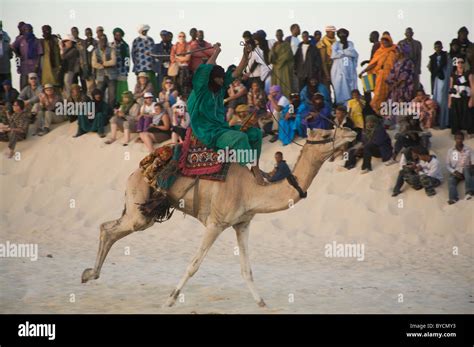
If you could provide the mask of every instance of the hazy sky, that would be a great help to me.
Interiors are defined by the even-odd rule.
[[[404,29],[409,26],[413,27],[416,39],[423,43],[422,82],[429,91],[429,75],[427,70],[428,56],[433,53],[433,42],[440,39],[447,50],[451,38],[456,37],[458,28],[465,25],[472,33],[469,38],[474,42],[474,0],[408,1],[208,1],[127,1],[107,0],[97,1],[83,0],[79,1],[27,0],[0,0],[0,17],[3,21],[3,28],[13,38],[18,34],[17,23],[23,21],[32,24],[37,36],[41,38],[41,25],[50,24],[54,32],[65,36],[73,25],[79,28],[82,38],[85,27],[91,27],[95,31],[96,26],[102,25],[111,40],[113,28],[120,26],[125,32],[125,39],[130,44],[137,35],[138,24],[145,23],[151,26],[149,35],[159,42],[159,32],[163,29],[173,31],[176,39],[178,31],[185,31],[187,35],[190,28],[194,27],[204,30],[206,40],[213,43],[218,41],[222,43],[222,51],[218,63],[225,66],[238,62],[242,49],[239,45],[243,31],[248,30],[253,32],[259,29],[265,30],[268,38],[274,38],[276,29],[283,28],[285,36],[289,34],[289,26],[293,23],[299,23],[302,30],[308,30],[311,34],[316,30],[323,30],[326,25],[334,25],[338,28],[344,27],[350,31],[349,40],[353,41],[358,52],[360,61],[369,58],[371,46],[367,38],[371,30],[389,31],[396,43],[403,38]],[[18,88],[18,78],[13,68],[13,83]],[[134,87],[134,77],[129,75],[130,88]]]

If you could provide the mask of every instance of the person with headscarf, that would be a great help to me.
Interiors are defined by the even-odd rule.
[[[19,92],[15,89],[12,86],[12,84],[10,80],[4,80],[2,83],[0,93],[0,106],[4,106],[5,107],[4,111],[12,111],[12,107],[13,103],[19,96]]]
[[[43,37],[40,41],[44,52],[41,65],[41,84],[52,84],[57,87],[59,87],[61,83],[60,76],[61,63],[60,48],[60,41],[57,35],[53,35],[51,26],[47,25],[42,26]]]
[[[179,68],[178,73],[175,79],[176,84],[179,94],[184,96],[185,98],[189,95],[191,87],[191,74],[190,70],[189,65],[191,58],[191,54],[184,54],[190,50],[190,45],[186,40],[186,36],[184,32],[180,32],[178,35],[178,41],[172,46],[170,54],[170,60],[171,64],[178,64]]]
[[[373,98],[370,103],[373,110],[378,114],[380,114],[382,103],[387,101],[389,92],[389,87],[386,81],[395,63],[397,56],[396,45],[394,44],[390,35],[383,33],[381,40],[381,46],[375,53],[369,64],[359,75],[360,78],[366,72],[376,74],[376,80]]]
[[[79,58],[80,66],[80,77],[83,91],[91,98],[91,93],[95,88],[95,78],[93,69],[92,64],[92,53],[99,43],[93,38],[93,33],[91,28],[85,28],[85,39],[81,40],[77,42],[76,46],[79,52],[80,60]],[[82,84],[84,80],[85,84]]]
[[[317,47],[319,49],[322,66],[322,71],[321,80],[326,86],[329,91],[331,82],[331,74],[332,62],[331,58],[332,54],[332,47],[336,40],[335,34],[336,30],[335,26],[330,25],[325,28],[326,35],[318,42]]]
[[[11,81],[12,77],[11,76],[11,65],[10,61],[13,57],[13,52],[10,46],[11,41],[9,36],[7,32],[3,31],[3,25],[0,19],[0,87],[5,80]]]
[[[141,72],[147,72],[149,80],[152,84],[154,89],[154,94],[157,95],[159,89],[154,69],[155,62],[153,57],[150,55],[152,52],[155,44],[153,39],[147,35],[150,29],[150,25],[144,24],[138,28],[139,37],[135,38],[132,44],[132,49],[131,53],[134,66],[133,67],[133,72],[137,75]]]
[[[337,31],[337,36],[341,39],[333,44],[331,57],[332,61],[331,74],[331,80],[334,90],[336,104],[347,104],[347,101],[351,99],[351,91],[357,88],[357,68],[358,54],[354,46],[353,42],[347,40],[350,32],[346,29],[342,28]]]
[[[280,85],[285,96],[289,97],[292,89],[292,80],[294,69],[294,58],[290,43],[283,40],[283,31],[279,28],[276,33],[276,41],[271,48],[269,56],[269,61],[273,66],[271,74],[271,85]]]
[[[307,129],[330,129],[330,124],[329,119],[331,116],[331,105],[325,102],[323,95],[319,93],[315,93],[312,97],[310,102],[309,107],[303,103],[299,106],[296,113],[301,119],[301,132],[303,137],[306,136]]]
[[[99,89],[96,88],[91,92],[92,96],[93,108],[93,112],[85,117],[78,117],[78,126],[77,133],[73,136],[76,138],[86,133],[91,132],[97,132],[100,138],[105,138],[105,126],[110,117],[112,113],[112,110],[109,106],[103,99],[103,92]]]
[[[379,117],[372,115],[366,116],[366,125],[362,134],[362,138],[363,150],[362,148],[363,163],[361,169],[361,173],[364,174],[372,171],[371,159],[374,157],[381,158],[383,162],[393,164],[392,158],[393,150],[390,137],[386,131]]]
[[[15,154],[15,148],[18,141],[25,140],[28,134],[28,130],[30,122],[30,117],[28,112],[25,108],[23,100],[15,100],[12,107],[12,112],[8,114],[5,121],[0,128],[0,142],[8,142],[8,148],[7,157],[12,158]]]
[[[118,74],[117,78],[116,97],[116,102],[118,103],[121,101],[123,93],[128,91],[128,74],[130,70],[130,52],[129,45],[123,40],[124,32],[121,28],[118,27],[113,30],[114,41],[111,43],[111,47],[116,50],[116,67]]]
[[[264,131],[267,133],[273,133],[273,136],[270,140],[270,142],[274,142],[278,140],[279,126],[279,122],[281,118],[285,116],[289,109],[290,103],[287,97],[282,94],[282,88],[278,85],[272,85],[267,97],[268,101],[266,106],[268,111],[268,115],[272,122],[269,122],[272,124],[271,131]],[[262,128],[266,130],[266,126],[263,123],[263,118],[260,122]]]
[[[300,102],[306,104],[308,108],[310,107],[312,98],[316,93],[320,93],[323,97],[325,102],[329,105],[331,105],[331,99],[329,91],[323,83],[321,83],[317,74],[315,74],[309,77],[305,86],[304,86],[299,95],[300,97]]]
[[[420,79],[419,77],[421,73],[422,46],[421,42],[414,39],[413,38],[414,33],[412,27],[407,27],[405,33],[406,38],[398,42],[398,46],[402,46],[404,45],[408,47],[407,51],[407,58],[413,62],[414,66],[414,89],[418,90],[420,86]]]
[[[163,80],[167,75],[170,62],[170,56],[172,46],[173,46],[171,42],[172,34],[166,30],[162,30],[160,33],[161,41],[160,43],[154,45],[152,52],[154,58],[154,71],[156,72],[157,80],[157,84],[160,92],[161,91]],[[159,56],[155,58],[154,56]]]
[[[201,64],[196,71],[193,78],[193,89],[188,100],[188,106],[191,119],[191,125],[194,135],[205,145],[215,150],[233,150],[246,152],[249,154],[246,159],[251,160],[250,151],[256,151],[257,157],[257,164],[251,167],[258,184],[264,184],[263,178],[258,167],[258,158],[260,157],[262,141],[262,134],[260,129],[254,128],[249,128],[245,133],[237,126],[231,128],[225,119],[225,109],[223,101],[225,92],[235,78],[240,77],[248,62],[248,58],[250,51],[248,46],[244,47],[243,54],[240,63],[235,69],[231,67],[225,72],[223,68],[216,64],[216,59],[221,51],[220,44],[215,44],[214,53],[209,59],[206,64]],[[248,162],[240,156],[240,165],[244,165]]]
[[[306,30],[302,34],[302,42],[299,44],[298,49],[294,57],[294,67],[298,81],[298,91],[301,91],[307,82],[310,77],[316,75],[320,80],[322,73],[323,66],[320,53],[317,48],[310,43],[309,38],[309,34]]]
[[[397,59],[388,77],[387,76],[386,82],[389,86],[389,99],[393,102],[408,102],[412,100],[415,95],[416,68],[414,63],[409,57],[410,49],[408,45],[402,43],[401,45],[397,47]]]
[[[135,102],[132,92],[128,91],[123,91],[121,97],[120,106],[114,110],[114,116],[110,120],[111,130],[111,134],[109,139],[105,141],[105,144],[110,144],[116,141],[117,133],[118,128],[124,132],[124,140],[122,144],[123,146],[127,146],[130,140],[130,133],[136,131],[136,127],[137,117],[139,113],[140,109],[140,105]]]
[[[72,114],[68,112],[67,117],[71,123],[75,121],[81,117],[87,117],[86,112],[88,108],[84,107],[90,100],[77,83],[73,83],[70,88],[70,95],[67,99],[67,103],[74,104],[74,111],[78,113]]]
[[[434,44],[435,53],[430,56],[429,61],[428,68],[431,74],[431,88],[433,99],[438,104],[438,116],[437,123],[442,130],[449,126],[449,119],[448,98],[450,74],[452,69],[450,57],[446,51],[443,51],[443,46],[441,41],[436,41]]]
[[[12,46],[15,53],[20,59],[19,74],[20,72],[20,89],[22,89],[28,84],[28,74],[31,72],[41,74],[40,67],[40,61],[43,54],[43,48],[40,41],[36,37],[33,32],[33,27],[29,24],[24,24],[21,29],[23,34],[16,39]]]

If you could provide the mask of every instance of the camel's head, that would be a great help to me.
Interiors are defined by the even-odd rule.
[[[341,147],[345,144],[354,141],[357,135],[355,132],[348,128],[339,128],[330,130],[318,129],[313,129],[315,130],[308,129],[307,134],[307,141],[305,147],[313,148],[320,158],[324,160],[331,156],[333,152]]]

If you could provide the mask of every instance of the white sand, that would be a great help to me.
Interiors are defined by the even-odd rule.
[[[422,191],[416,192],[410,188],[397,198],[389,196],[398,170],[398,165],[386,167],[374,159],[374,171],[366,175],[359,175],[359,168],[345,172],[338,171],[336,163],[325,163],[309,190],[309,197],[288,211],[256,216],[251,226],[250,248],[255,282],[270,308],[258,309],[240,276],[239,257],[234,254],[236,243],[233,229],[226,230],[216,242],[198,272],[183,289],[184,300],[171,309],[161,307],[181,276],[199,244],[204,228],[194,219],[177,212],[170,221],[130,235],[116,243],[109,254],[98,280],[82,285],[80,279],[83,269],[94,265],[98,244],[99,226],[102,222],[119,217],[122,211],[125,181],[145,154],[142,144],[135,143],[126,148],[117,143],[108,146],[94,133],[73,140],[75,125],[63,124],[44,137],[32,137],[18,144],[17,150],[21,152],[21,162],[1,158],[1,197],[0,242],[38,243],[39,257],[37,262],[19,258],[0,258],[0,313],[344,313],[472,313],[474,309],[473,289],[474,201],[463,201],[451,206],[447,205],[447,184],[443,183],[435,197],[429,198]],[[363,243],[365,248],[365,259],[325,257],[325,245],[334,241],[341,243]],[[433,150],[443,160],[452,141],[449,131],[434,131]],[[265,139],[262,166],[271,170],[274,151],[281,148],[278,143],[270,144]],[[300,149],[292,144],[282,149],[289,164],[293,166]],[[403,198],[404,208],[398,208],[398,198]],[[76,207],[70,209],[70,199],[75,199]],[[130,151],[130,160],[124,160],[125,151]],[[453,247],[458,247],[460,255],[453,255]],[[465,142],[474,148],[474,139]],[[460,185],[459,190],[464,198],[464,187]],[[399,294],[403,294],[403,303],[398,302]],[[7,146],[4,142],[0,148],[3,152]]]

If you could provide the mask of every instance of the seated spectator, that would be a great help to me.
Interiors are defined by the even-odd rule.
[[[149,80],[148,75],[146,72],[140,72],[138,75],[133,95],[134,99],[140,106],[143,105],[145,92],[146,93],[151,93],[153,94],[154,89],[152,84]]]
[[[308,81],[305,86],[301,89],[300,96],[301,103],[305,103],[309,108],[311,104],[312,97],[317,93],[321,94],[324,98],[324,100],[327,105],[331,105],[331,101],[330,94],[326,86],[322,82],[321,84],[317,76],[318,75],[313,75]]]
[[[36,135],[42,136],[49,133],[52,124],[55,124],[63,122],[68,118],[64,115],[56,112],[57,103],[61,103],[61,99],[59,95],[55,90],[52,84],[45,84],[42,92],[39,97],[39,102],[37,118],[36,123]]]
[[[37,74],[33,72],[28,74],[28,85],[23,88],[20,92],[18,98],[25,102],[25,108],[30,111],[32,115],[36,115],[38,111],[39,103],[39,97],[43,91],[43,88],[39,85],[38,78]]]
[[[254,109],[257,110],[257,117],[266,113],[266,97],[265,92],[261,89],[260,85],[257,81],[253,81],[255,82],[252,82],[250,90],[247,95],[247,103],[249,107]]]
[[[101,90],[96,88],[92,92],[92,102],[94,102],[94,112],[86,117],[78,117],[78,129],[76,135],[73,137],[79,137],[86,133],[91,132],[97,132],[100,138],[106,137],[104,128],[110,117],[112,113],[112,110],[109,106],[103,99],[103,94]]]
[[[413,149],[419,159],[419,164],[415,167],[415,171],[419,174],[419,182],[424,189],[428,196],[432,196],[436,194],[436,192],[434,188],[440,185],[443,179],[441,171],[441,166],[438,160],[435,155],[430,155],[428,149],[421,147],[417,147]]]
[[[152,116],[152,121],[150,125],[143,131],[138,134],[145,145],[145,146],[150,153],[154,150],[153,144],[163,142],[171,138],[171,124],[169,116],[165,111],[164,106],[160,103],[154,103],[154,112]]]
[[[347,114],[347,111],[345,106],[341,105],[337,106],[335,111],[335,115],[333,119],[334,124],[333,127],[336,128],[348,128],[352,130],[354,130],[354,124]],[[347,143],[341,147],[337,152],[342,154],[342,153],[346,152],[349,148],[353,146],[353,143]],[[337,153],[335,153],[331,156],[330,161],[334,161],[334,160],[337,155]],[[354,142],[358,141],[356,139]]]
[[[170,113],[171,113],[171,109],[176,102],[178,97],[178,92],[175,88],[175,85],[173,79],[169,77],[165,77],[165,79],[163,80],[161,92],[159,94],[159,100],[164,106],[166,110]]]
[[[146,131],[152,122],[153,117],[155,110],[154,106],[155,104],[155,99],[152,93],[146,93],[144,96],[144,102],[140,109],[137,119],[137,124],[136,128],[137,132],[141,132]]]
[[[241,82],[238,78],[233,81],[229,87],[227,92],[229,96],[223,101],[227,106],[227,112],[226,117],[228,122],[231,119],[234,113],[235,109],[238,105],[247,104],[247,89]]]
[[[351,92],[352,98],[347,102],[347,107],[349,114],[349,118],[353,121],[354,125],[354,130],[357,134],[357,141],[360,141],[364,127],[364,120],[363,111],[365,107],[365,100],[361,98],[361,94],[360,94],[359,90],[355,89]]]
[[[401,189],[405,182],[416,190],[419,190],[423,188],[419,180],[419,176],[415,169],[419,162],[418,156],[413,149],[416,147],[409,147],[402,151],[401,158],[399,165],[400,168],[396,182],[396,183],[393,189],[392,197],[396,197],[401,193]]]
[[[371,161],[372,157],[382,158],[382,162],[388,162],[391,158],[393,154],[391,140],[382,123],[382,118],[371,115],[366,117],[366,126],[362,136],[362,142],[363,146],[362,150],[363,162],[361,170],[362,175],[371,171],[372,171]]]
[[[393,155],[390,163],[396,160],[399,153],[405,148],[412,147],[416,147],[422,144],[420,135],[422,131],[420,124],[418,119],[414,119],[410,117],[406,124],[406,126],[400,127],[400,132],[396,133],[394,137],[395,141]]]
[[[76,104],[82,103],[86,103],[90,102],[90,100],[84,92],[83,94],[81,87],[77,84],[72,84],[70,90],[70,95],[67,99],[68,102]],[[67,117],[71,123],[75,121],[80,117],[87,117],[86,111],[88,110],[85,107],[81,108],[77,107],[79,108],[74,109],[76,110],[83,113],[75,114],[67,114]]]
[[[419,119],[421,124],[424,129],[432,128],[436,123],[437,120],[438,106],[437,102],[434,100],[432,100],[422,89],[417,91],[416,97],[411,101],[419,105]]]
[[[7,110],[11,112],[13,111],[12,105],[13,107],[13,103],[19,96],[19,92],[15,89],[12,86],[12,84],[10,80],[4,80],[2,84],[2,89],[0,92],[0,104],[1,106],[5,106],[6,110]]]
[[[270,87],[270,91],[267,97],[269,101],[268,101],[266,105],[268,113],[266,117],[260,119],[259,123],[262,129],[268,134],[273,134],[273,136],[270,140],[270,142],[274,142],[278,140],[279,134],[279,124],[280,118],[285,116],[289,109],[290,101],[282,93],[281,87],[278,85],[274,85]],[[272,125],[271,129],[266,125],[270,123]],[[271,121],[267,123],[267,119]]]
[[[276,163],[274,168],[271,172],[267,173],[262,171],[262,176],[268,180],[270,182],[277,182],[282,180],[292,175],[291,171],[285,160],[283,160],[283,156],[282,152],[276,152],[275,155],[275,159]]]
[[[14,156],[16,144],[19,141],[26,139],[28,133],[28,129],[30,122],[30,116],[25,108],[25,103],[21,100],[14,101],[12,106],[13,112],[7,115],[6,123],[0,123],[0,141],[8,142],[8,148],[9,150],[7,154],[8,158],[12,158]]]
[[[110,144],[116,141],[117,132],[118,128],[124,132],[124,140],[122,144],[123,146],[127,146],[130,140],[130,133],[135,132],[137,119],[140,109],[140,105],[134,101],[133,95],[130,91],[126,91],[122,93],[120,105],[114,112],[114,116],[110,119],[111,129],[111,135],[110,139],[106,140],[104,144]]]
[[[306,134],[307,128],[314,129],[330,129],[329,117],[331,116],[331,109],[330,104],[326,103],[322,94],[318,93],[314,94],[308,107],[305,103],[302,103],[298,109],[297,113],[301,114],[301,122],[303,134]]]
[[[448,185],[449,191],[449,197],[448,204],[455,204],[459,199],[457,188],[457,186],[461,181],[465,180],[465,199],[470,200],[474,195],[474,151],[469,147],[464,144],[464,135],[461,131],[455,134],[455,146],[449,149],[447,154],[446,163],[447,170],[449,171]]]
[[[186,131],[190,124],[190,116],[187,110],[187,106],[185,102],[178,97],[178,101],[172,106],[172,128],[171,126],[172,134],[172,139],[173,143],[181,143],[185,140]]]

